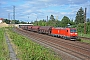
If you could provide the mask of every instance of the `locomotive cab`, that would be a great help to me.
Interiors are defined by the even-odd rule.
[[[70,28],[69,32],[69,36],[70,40],[76,40],[78,35],[76,29],[74,28]]]

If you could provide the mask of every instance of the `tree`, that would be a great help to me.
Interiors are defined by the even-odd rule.
[[[50,21],[49,19],[46,23],[47,26],[56,26],[56,22],[54,16],[52,14],[50,17]]]
[[[10,20],[6,19],[5,18],[3,22],[8,23],[6,24],[10,24]]]
[[[70,20],[70,25],[75,25],[75,22],[72,20],[74,19]]]
[[[76,24],[83,23],[84,23],[84,11],[82,7],[78,10],[78,11],[76,15],[75,22]]]
[[[27,22],[22,21],[19,23],[23,24],[27,24]]]
[[[15,23],[18,24],[21,22],[19,20],[15,20]]]
[[[90,22],[90,19],[88,17],[87,22]]]
[[[44,20],[40,20],[39,22],[38,20],[38,25],[41,26],[45,26],[46,25],[46,21]]]
[[[56,20],[56,24],[55,27],[60,27],[61,26],[61,22],[58,20]]]
[[[66,27],[68,25],[66,24],[70,24],[70,19],[66,16],[64,16],[61,21],[61,27]]]
[[[11,24],[19,24],[21,22],[18,20],[11,20]]]
[[[51,18],[49,19],[54,21],[55,19],[53,15],[52,15],[49,17]]]

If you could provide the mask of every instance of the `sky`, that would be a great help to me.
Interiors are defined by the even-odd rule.
[[[86,7],[87,9],[87,13],[86,17],[89,18],[90,18],[90,0],[0,0],[0,18],[4,18],[8,19],[13,20],[13,10],[14,10],[13,6],[15,6],[15,19],[18,20],[27,22],[36,21],[37,18],[38,22],[40,20],[44,20],[42,19],[47,20],[47,16],[49,17],[48,20],[52,14],[53,15],[55,19],[61,20],[64,16],[70,17],[68,18],[71,19],[75,20],[76,15],[77,11],[81,8],[79,7],[82,7],[84,11]]]

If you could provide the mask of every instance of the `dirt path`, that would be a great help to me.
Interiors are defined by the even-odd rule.
[[[10,60],[18,60],[16,57],[16,55],[12,46],[8,37],[6,33],[5,34],[6,42],[8,46],[10,56]]]

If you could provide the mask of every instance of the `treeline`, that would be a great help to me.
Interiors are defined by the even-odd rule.
[[[84,31],[84,23],[81,23],[77,25],[72,26],[78,29],[76,30],[80,33],[84,33],[85,29]],[[90,34],[90,22],[87,22],[85,26],[86,26],[86,34]]]
[[[3,23],[4,22],[8,24],[27,24],[27,22],[21,21],[21,22],[18,20],[13,20],[3,19]],[[29,23],[29,22],[28,21],[28,23]]]
[[[67,27],[69,23],[71,26],[72,27],[73,27],[77,28],[78,32],[84,32],[84,25],[85,21],[84,23],[85,19],[84,16],[85,18],[85,13],[83,8],[82,7],[77,11],[76,15],[75,20],[71,19],[73,20],[70,20],[69,17],[65,16],[60,20],[54,18],[54,15],[52,15],[47,19],[49,20],[43,20],[45,19],[41,20],[37,21],[37,20],[33,22],[29,23],[28,21],[28,24],[32,24],[40,26],[48,26],[61,27]],[[23,24],[27,24],[27,22],[21,21],[21,22],[18,20],[10,20],[4,19],[3,22],[6,22],[8,24],[21,24],[19,23]],[[90,23],[90,18],[87,18],[86,21],[87,22],[86,25],[86,30],[87,28],[86,32],[89,33],[90,31],[90,27],[89,29]]]
[[[65,16],[60,20],[55,19],[53,15],[50,16],[49,20],[43,20],[45,19],[42,20],[33,22],[35,26],[36,25],[45,26],[49,26],[62,27],[66,27],[67,25],[68,24],[73,25],[77,24],[75,25],[79,24],[84,23],[85,19],[85,13],[83,8],[81,7],[76,14],[75,20],[71,19],[73,20],[70,20],[69,17]],[[90,22],[90,18],[88,18],[87,17],[86,22]]]
[[[55,19],[53,15],[51,15],[49,20],[48,21],[46,20],[42,20],[33,22],[34,25],[44,26],[48,26],[61,27],[66,27],[68,25],[66,24],[74,25],[76,24],[72,21],[74,20],[71,20],[66,16],[63,17],[61,21],[56,19]]]

